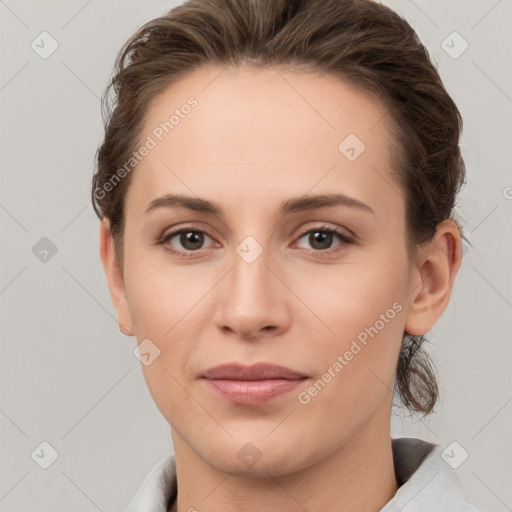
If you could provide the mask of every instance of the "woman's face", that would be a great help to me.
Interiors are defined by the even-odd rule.
[[[407,257],[404,195],[391,174],[390,159],[394,150],[386,126],[386,108],[333,76],[270,69],[204,67],[171,86],[149,106],[139,147],[144,145],[125,200],[124,281],[125,300],[117,305],[120,322],[143,343],[143,373],[155,402],[172,427],[174,445],[186,446],[213,467],[227,472],[284,474],[306,467],[342,450],[348,444],[387,433],[396,367],[413,291],[419,280]],[[294,374],[271,373],[207,373],[216,366],[230,364],[247,366],[263,363],[289,368]],[[171,195],[188,199],[182,202],[172,201]],[[250,378],[266,382],[238,382]]]

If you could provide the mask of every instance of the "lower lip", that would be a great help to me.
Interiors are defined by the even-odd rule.
[[[302,383],[304,379],[297,379],[293,380],[285,379],[271,379],[255,381],[223,380],[218,380],[206,379],[206,383],[213,391],[234,403],[244,405],[259,405],[264,404],[282,395],[295,389]]]

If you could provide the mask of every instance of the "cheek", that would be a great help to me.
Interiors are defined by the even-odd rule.
[[[204,273],[199,272],[191,266],[181,266],[171,264],[162,252],[138,251],[134,250],[130,254],[126,261],[125,280],[126,291],[135,328],[138,336],[149,337],[150,333],[154,338],[162,340],[172,335],[173,329],[190,313],[204,294],[203,288],[208,288],[208,276]],[[197,274],[201,275],[201,280],[197,279]]]
[[[408,290],[407,259],[403,252],[390,250],[376,250],[352,255],[339,265],[316,269],[314,274],[310,273],[307,280],[297,280],[294,290],[311,308],[326,327],[325,339],[328,346],[338,349],[362,333],[363,339],[365,330],[377,324],[378,332],[385,337],[400,333],[404,320],[402,312],[405,308],[405,302]]]
[[[369,410],[393,389],[396,365],[402,341],[406,310],[406,300],[408,291],[407,264],[405,253],[380,251],[380,254],[371,254],[358,263],[340,267],[330,273],[329,279],[316,279],[317,287],[309,289],[308,303],[330,330],[324,329],[303,353],[304,360],[315,361],[316,379],[320,380],[316,390],[311,390],[313,395],[320,394],[328,401],[342,409],[356,411]],[[306,294],[305,286],[299,293]]]
[[[142,251],[133,250],[125,262],[125,286],[134,327],[138,342],[148,339],[157,347],[152,349],[158,355],[150,365],[142,365],[143,373],[150,392],[156,404],[165,417],[170,418],[170,411],[185,408],[193,410],[194,401],[184,388],[189,386],[190,372],[185,371],[197,347],[196,340],[201,339],[201,332],[213,315],[207,295],[219,278],[213,270],[200,272],[193,265],[187,266],[171,265],[164,256],[149,256]]]

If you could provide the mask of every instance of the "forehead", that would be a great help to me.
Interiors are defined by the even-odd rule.
[[[208,66],[195,71],[170,86],[153,100],[149,106],[139,140],[139,146],[151,139],[153,147],[137,166],[131,185],[146,202],[163,193],[174,191],[210,197],[213,188],[220,196],[228,190],[243,195],[258,193],[262,197],[272,197],[277,187],[281,196],[284,189],[304,194],[314,187],[317,194],[332,191],[333,187],[341,187],[344,193],[366,196],[366,201],[382,192],[383,180],[390,179],[390,154],[393,145],[387,126],[387,106],[336,76],[277,68],[242,67],[238,68]],[[364,194],[360,187],[366,184]]]

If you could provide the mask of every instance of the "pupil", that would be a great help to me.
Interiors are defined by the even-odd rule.
[[[315,232],[310,235],[310,242],[313,248],[318,249],[324,249],[329,248],[332,241],[332,233],[322,232]],[[315,247],[316,242],[320,242],[320,247]]]
[[[202,234],[197,232],[187,232],[182,234],[180,241],[185,248],[190,249],[196,249],[202,245]]]

